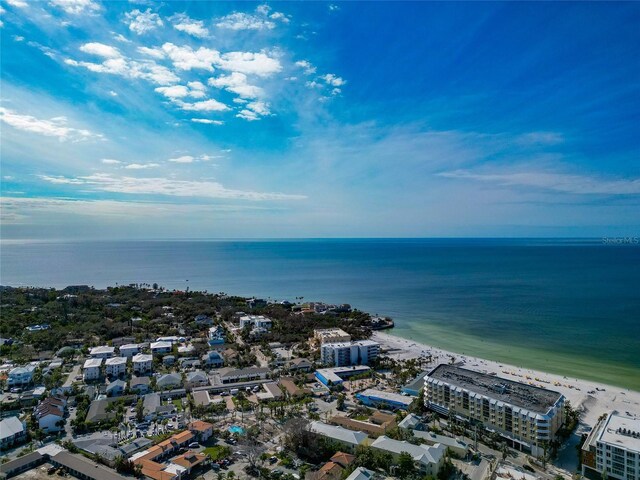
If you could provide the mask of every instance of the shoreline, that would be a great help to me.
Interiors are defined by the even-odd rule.
[[[496,373],[496,375],[510,380],[527,383],[562,393],[574,408],[582,410],[581,423],[578,432],[585,431],[585,426],[593,427],[601,414],[616,410],[622,413],[629,412],[640,417],[640,392],[629,389],[577,378],[564,376],[526,368],[518,367],[505,363],[453,352],[394,335],[386,332],[374,331],[370,338],[380,343],[387,356],[399,360],[419,357],[424,354],[431,354],[433,358],[431,366],[435,366],[441,363],[448,363],[453,355],[456,362],[465,368],[487,373]]]

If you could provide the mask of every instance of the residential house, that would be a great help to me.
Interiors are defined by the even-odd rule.
[[[127,344],[119,347],[119,350],[120,356],[127,358],[131,358],[132,357],[140,352],[140,345],[136,344]]]
[[[309,431],[314,434],[328,439],[337,444],[348,452],[353,453],[357,447],[365,443],[367,439],[367,435],[363,432],[353,431],[337,426],[330,425],[317,421],[312,421],[309,427]]]
[[[391,454],[396,462],[402,453],[408,453],[413,459],[416,467],[419,472],[424,475],[430,475],[435,477],[443,464],[445,459],[446,448],[444,445],[438,444],[431,446],[417,445],[404,441],[395,440],[385,436],[380,436],[371,444],[371,448],[378,451]]]
[[[157,393],[150,393],[143,396],[143,413],[145,420],[149,421],[154,420],[157,416],[157,410],[162,404],[160,395]]]
[[[162,361],[163,365],[168,366],[172,365],[174,364],[176,359],[175,356],[171,355],[167,355],[163,357]]]
[[[135,374],[142,375],[151,372],[153,368],[153,359],[152,355],[139,353],[133,357],[132,361],[133,371]]]
[[[122,380],[115,380],[107,385],[106,390],[106,394],[110,397],[114,397],[119,396],[123,394],[126,388],[126,382]]]
[[[385,477],[375,472],[370,470],[363,467],[357,467],[345,480],[381,480]]]
[[[158,341],[150,343],[150,348],[153,355],[160,355],[172,352],[172,342],[166,341]]]
[[[24,387],[28,385],[32,382],[33,376],[35,369],[35,365],[28,365],[20,367],[16,367],[10,370],[8,376],[7,380],[7,384],[10,388],[17,387]]]
[[[56,432],[62,430],[64,423],[64,414],[66,402],[63,398],[53,397],[48,397],[40,402],[34,410],[34,415],[37,420],[40,429],[46,432]]]
[[[222,356],[218,351],[213,350],[208,352],[202,356],[202,364],[207,367],[220,368],[224,366],[224,360]]]
[[[292,372],[300,372],[298,371],[306,372],[310,372],[313,368],[312,362],[305,358],[296,358],[289,361],[288,369]]]
[[[224,330],[222,326],[214,326],[209,328],[208,337],[208,342],[210,346],[224,344],[225,340],[225,334]]]
[[[6,449],[20,444],[26,441],[26,434],[27,432],[25,423],[20,421],[17,416],[13,416],[0,420],[0,449]]]
[[[196,387],[205,386],[209,384],[209,379],[205,372],[200,370],[195,371],[186,373],[185,386],[187,389]]]
[[[166,374],[162,375],[157,379],[156,384],[157,388],[162,389],[168,389],[182,385],[182,378],[181,374],[177,373]]]
[[[207,315],[203,314],[200,314],[196,316],[194,320],[197,325],[206,325],[208,326],[213,324],[213,319]]]
[[[86,381],[90,381],[99,379],[101,375],[101,370],[103,358],[90,358],[85,361],[83,368],[83,379]]]
[[[219,370],[220,379],[223,384],[232,383],[243,382],[266,379],[271,372],[269,368],[251,367],[239,369],[227,367]]]
[[[142,376],[140,377],[132,377],[132,378],[129,384],[131,391],[136,393],[139,395],[144,395],[150,391],[150,377],[146,376]]]
[[[105,359],[105,372],[108,377],[117,377],[122,376],[126,374],[126,369],[127,359],[124,357],[113,357]]]
[[[95,358],[99,358],[106,359],[114,356],[115,352],[115,347],[109,346],[99,346],[91,349],[89,353],[90,357]]]
[[[210,423],[198,420],[193,422],[188,425],[188,429],[193,433],[200,442],[206,442],[213,434],[214,425]]]

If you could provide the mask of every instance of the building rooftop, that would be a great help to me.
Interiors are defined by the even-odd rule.
[[[379,346],[379,343],[372,340],[353,340],[355,341],[341,342],[323,343],[322,347],[330,347],[335,349],[340,348],[344,348],[352,346],[360,346],[364,347],[371,346]]]
[[[10,417],[0,421],[0,437],[4,439],[12,436],[21,432],[25,432],[25,428],[22,422],[15,416]]]
[[[110,469],[98,465],[82,456],[63,451],[56,454],[52,459],[57,464],[64,466],[73,471],[78,472],[87,478],[98,480],[123,480],[126,478]]]
[[[132,359],[133,362],[149,362],[153,360],[153,356],[149,354],[147,354],[137,353]]]
[[[97,368],[101,367],[103,360],[102,358],[90,358],[85,361],[83,368],[88,368],[97,367]]]
[[[107,346],[97,346],[99,347],[95,347],[90,350],[90,355],[113,354],[115,351],[115,347]]]
[[[127,359],[123,357],[114,357],[106,359],[105,364],[106,365],[120,365],[125,364],[127,363]]]
[[[395,393],[389,392],[373,389],[367,389],[357,394],[357,396],[367,397],[374,400],[379,399],[383,401],[391,402],[403,405],[408,406],[413,402],[414,398]]]
[[[440,364],[425,377],[445,382],[456,387],[460,387],[484,396],[518,407],[524,408],[530,411],[544,415],[564,396],[558,392],[478,372],[446,364]]]
[[[410,454],[414,460],[423,464],[431,464],[438,463],[447,449],[444,445],[437,444],[433,446],[415,445],[408,442],[395,440],[385,436],[381,436],[374,441],[371,445],[372,448],[375,448],[396,454],[400,454],[403,452]]]
[[[599,433],[598,440],[608,444],[636,452],[640,452],[640,418],[633,418],[613,412],[608,417]]]
[[[335,440],[350,444],[356,446],[362,444],[367,439],[367,435],[365,433],[358,431],[353,431],[337,426],[330,425],[316,421],[315,421],[310,423],[310,430],[313,432]]]
[[[342,376],[351,376],[364,373],[369,371],[372,369],[365,365],[358,365],[354,366],[348,366],[329,368],[324,368],[316,370],[316,373],[318,373],[328,381],[332,381],[334,383],[338,383],[343,380]]]

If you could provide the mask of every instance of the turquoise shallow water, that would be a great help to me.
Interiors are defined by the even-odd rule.
[[[70,284],[86,284],[102,287],[119,283],[156,282],[169,288],[187,288],[292,300],[299,297],[336,303],[349,303],[364,310],[393,317],[398,325],[392,333],[449,349],[539,369],[597,380],[640,390],[640,247],[636,245],[614,245],[595,240],[400,239],[355,240],[80,242],[76,243],[3,243],[0,255],[0,281],[5,285],[29,285],[63,287]]]

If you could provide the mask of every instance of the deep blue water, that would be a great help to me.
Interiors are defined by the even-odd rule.
[[[397,334],[468,353],[482,354],[539,368],[545,356],[555,364],[567,362],[563,372],[582,374],[618,367],[617,376],[640,374],[640,245],[610,245],[598,240],[387,239],[355,240],[225,241],[158,241],[55,243],[2,243],[0,279],[2,284],[62,287],[72,284],[88,284],[97,287],[127,283],[155,282],[168,288],[204,290],[277,299],[321,300],[333,303],[349,303],[363,310],[393,317],[397,323]]]

